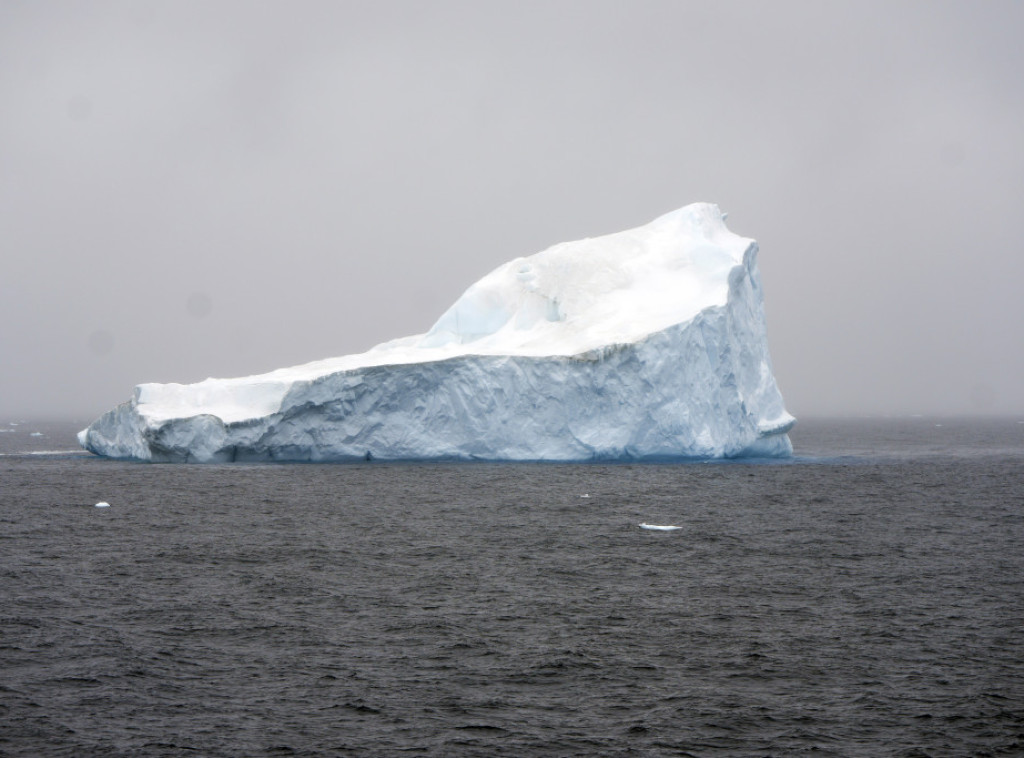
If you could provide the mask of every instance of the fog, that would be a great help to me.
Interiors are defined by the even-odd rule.
[[[423,332],[468,285],[502,262],[560,242],[634,227],[689,202],[712,201],[729,213],[729,228],[760,243],[770,343],[778,382],[794,415],[1024,413],[1024,297],[1019,293],[1024,275],[1024,4],[1016,2],[447,2],[5,2],[0,5],[0,418],[94,417],[130,397],[134,384],[241,375],[358,351],[394,337]]]

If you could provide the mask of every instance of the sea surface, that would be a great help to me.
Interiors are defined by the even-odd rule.
[[[72,433],[85,424],[0,423],[0,756],[1024,756],[1024,419],[907,419],[801,420],[792,435],[797,454],[792,460],[666,465],[390,465],[153,465],[108,461],[77,451]],[[670,531],[641,530],[640,523],[681,527]]]

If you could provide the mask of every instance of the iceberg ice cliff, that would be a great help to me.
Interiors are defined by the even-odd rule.
[[[366,352],[244,378],[210,379],[194,384],[141,384],[132,399],[107,413],[78,435],[83,447],[101,456],[170,462],[392,460],[619,461],[790,455],[792,448],[786,433],[795,421],[786,411],[771,370],[755,241],[730,233],[717,206],[700,203],[669,213],[644,226],[602,237],[566,243],[504,264],[472,285],[425,334],[386,342]]]

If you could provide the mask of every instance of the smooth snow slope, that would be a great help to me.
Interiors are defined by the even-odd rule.
[[[786,431],[793,425],[773,378],[766,340],[756,243],[729,232],[716,205],[692,204],[638,228],[603,237],[560,244],[538,254],[508,262],[472,285],[426,334],[390,341],[363,353],[237,379],[209,379],[193,385],[147,384],[137,386],[134,399],[107,413],[78,436],[82,445],[100,456],[167,461],[406,459],[566,460],[671,459],[791,454]]]

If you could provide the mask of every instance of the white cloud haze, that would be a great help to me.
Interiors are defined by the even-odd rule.
[[[1024,46],[1024,5],[1014,2],[332,2],[6,2],[0,5],[0,413],[11,418],[68,415],[88,420],[129,397],[135,383],[250,374],[367,348],[385,339],[425,331],[465,287],[498,264],[559,242],[629,228],[694,200],[716,202],[729,214],[730,228],[760,241],[770,343],[780,386],[793,414],[1024,413],[1024,261]]]

